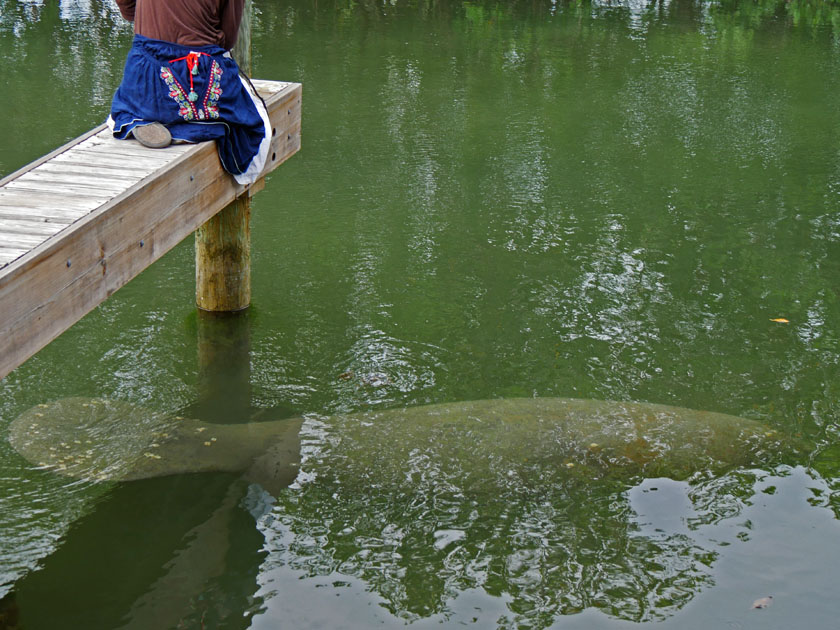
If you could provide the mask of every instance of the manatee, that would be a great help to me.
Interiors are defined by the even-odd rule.
[[[149,411],[119,400],[67,398],[31,408],[11,423],[9,441],[15,449],[34,465],[80,479],[124,481],[175,474],[217,471],[243,473],[247,479],[260,482],[270,491],[288,485],[297,475],[301,452],[300,428],[305,424],[321,428],[334,456],[366,460],[380,467],[401,468],[406,460],[421,451],[434,459],[468,467],[476,481],[496,477],[497,468],[538,470],[545,465],[593,478],[613,475],[684,478],[699,470],[717,471],[776,460],[781,453],[790,452],[791,444],[782,434],[757,421],[724,414],[655,404],[556,398],[523,398],[444,403],[402,409],[378,410],[339,415],[221,425]]]
[[[381,599],[380,605],[405,623],[439,614],[453,626],[458,620],[448,616],[460,599],[463,612],[480,609],[497,597],[506,603],[498,627],[548,628],[563,624],[556,618],[595,607],[612,617],[639,622],[665,619],[714,582],[713,564],[726,550],[705,538],[725,531],[696,535],[697,527],[736,517],[755,492],[755,477],[796,452],[797,444],[760,423],[736,417],[647,404],[554,399],[524,399],[445,404],[393,412],[357,414],[306,420],[301,429],[301,472],[290,487],[274,494],[276,503],[265,522],[269,566],[295,567],[301,576],[324,576],[325,583],[348,576]],[[651,492],[669,487],[691,507],[671,504],[679,525],[648,528],[649,514],[636,514],[632,494],[645,479]],[[262,576],[274,590],[296,581],[287,567]]]
[[[145,588],[137,607],[159,617],[182,614],[183,603],[206,595],[206,577],[227,572],[229,523],[237,505],[262,506],[270,517],[260,521],[271,567],[293,566],[309,575],[359,579],[401,623],[444,613],[465,590],[508,598],[513,624],[547,628],[560,615],[595,607],[614,617],[638,622],[666,618],[714,581],[708,569],[722,551],[704,545],[685,531],[645,534],[636,527],[627,491],[644,478],[690,479],[695,521],[709,522],[737,514],[754,481],[744,467],[768,468],[798,447],[784,435],[755,420],[661,405],[553,398],[506,399],[447,403],[407,408],[223,425],[154,412],[120,401],[68,398],[30,408],[10,425],[10,443],[36,466],[80,479],[124,481],[175,474],[220,471],[237,475],[213,514],[185,537],[193,542],[180,546],[153,585]],[[106,566],[93,565],[92,575],[114,575],[110,553],[99,553],[101,522],[113,523],[114,514],[89,521],[92,536],[74,534],[78,541],[88,540]],[[116,490],[129,493],[144,484],[126,484]],[[53,581],[68,589],[65,573]],[[257,482],[267,494],[241,480]],[[72,557],[96,555],[72,550]]]

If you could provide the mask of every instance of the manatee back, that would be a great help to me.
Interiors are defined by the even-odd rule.
[[[451,462],[457,468],[472,462],[473,477],[482,465],[533,469],[561,467],[594,478],[609,476],[639,476],[684,479],[698,471],[719,472],[741,466],[759,465],[777,461],[794,446],[785,436],[759,422],[731,415],[656,404],[557,398],[522,398],[444,403],[397,410],[374,411],[330,417],[323,424],[324,439],[333,439],[332,455],[345,461],[368,462],[378,471],[400,466],[419,451],[440,462]]]
[[[467,465],[476,478],[482,466],[537,469],[557,467],[585,469],[590,479],[605,476],[662,476],[680,480],[699,470],[716,472],[733,467],[769,463],[792,448],[786,438],[758,422],[729,415],[653,404],[554,398],[532,398],[458,402],[339,415],[319,421],[324,428],[322,437],[334,445],[328,450],[337,461],[370,466],[381,474],[392,468],[397,475],[418,451],[435,460],[450,462],[457,469]],[[211,424],[150,411],[121,401],[79,398],[68,398],[30,408],[10,425],[10,443],[33,464],[77,478],[127,480],[181,473],[217,471],[248,472],[249,478],[272,481],[268,486],[286,485],[296,473],[300,444],[298,435],[301,419],[229,425]]]

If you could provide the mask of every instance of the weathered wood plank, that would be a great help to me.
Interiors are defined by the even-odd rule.
[[[131,139],[116,141],[110,134],[106,137],[96,136],[88,139],[75,150],[131,157],[137,156],[165,161],[189,151],[193,144],[173,144],[163,149],[154,149],[145,147],[135,140]]]
[[[32,204],[26,204],[22,202],[15,201],[4,203],[0,203],[0,215],[7,216],[13,218],[20,215],[24,218],[30,218],[48,221],[52,219],[61,220],[66,219],[72,221],[82,216],[94,208],[89,208],[69,206],[59,207],[57,203],[54,205],[44,205],[40,206]]]
[[[98,198],[87,195],[83,196],[67,196],[53,190],[36,192],[27,190],[10,190],[6,188],[0,188],[0,207],[17,207],[39,209],[47,208],[66,211],[89,211],[99,206]]]
[[[68,142],[50,153],[27,165],[24,168],[14,172],[0,179],[0,188],[17,177],[23,172],[33,170],[42,164],[60,155],[69,149],[75,147],[84,142],[88,139],[102,133],[103,129],[107,131],[107,127],[103,124]]]
[[[264,99],[269,97],[267,96],[281,92],[287,89],[293,83],[279,81],[275,81],[256,79],[251,79],[251,82]]]
[[[66,198],[75,198],[93,200],[97,201],[98,205],[108,200],[112,195],[103,192],[99,192],[95,189],[91,188],[75,188],[71,186],[63,186],[39,183],[28,179],[18,179],[6,184],[5,189],[11,192],[20,191],[29,191],[34,193],[59,194]]]
[[[95,151],[102,146],[103,156],[109,153],[106,143],[119,146],[129,157],[168,154],[168,161],[153,174],[93,208],[59,233],[21,255],[0,270],[0,379],[7,374],[186,237],[222,208],[248,190],[222,172],[213,142],[173,147],[162,150],[145,150],[133,141],[116,141],[101,132],[99,136],[86,134],[80,142]],[[300,148],[300,84],[289,84],[282,90],[265,95],[274,132],[266,174],[292,155]],[[52,207],[64,208],[58,200],[69,200],[78,206],[90,202],[89,190],[69,189],[66,197],[36,187],[31,194],[49,202]],[[19,202],[28,196],[21,187],[11,192],[7,187],[36,166],[24,168],[4,180],[5,188],[0,190],[0,207],[11,201]],[[66,146],[53,156],[64,155],[76,145]],[[15,203],[17,208],[33,207],[28,203]]]
[[[110,171],[115,170],[129,173],[138,172],[151,172],[160,166],[160,161],[139,156],[132,157],[129,161],[123,156],[116,156],[94,151],[69,151],[56,157],[47,164],[52,165],[83,165]]]
[[[52,175],[65,175],[119,182],[129,185],[135,183],[152,172],[153,168],[134,168],[131,162],[122,164],[121,166],[113,165],[113,168],[108,168],[98,165],[84,164],[53,160],[42,165],[36,172],[41,173],[48,173]]]
[[[74,216],[62,214],[53,214],[36,209],[28,208],[6,207],[0,205],[0,223],[5,220],[15,221],[19,220],[61,225],[68,225],[78,219],[78,216]]]
[[[98,177],[92,174],[76,173],[46,169],[46,165],[36,171],[24,175],[20,178],[8,184],[7,188],[23,182],[45,182],[71,186],[77,185],[87,187],[113,188],[119,190],[124,190],[142,179],[142,177],[120,178],[112,178],[103,173]]]
[[[22,234],[39,235],[43,237],[47,237],[55,234],[65,227],[64,225],[35,220],[5,218],[0,215],[0,233],[15,234]]]
[[[9,249],[4,248],[0,248],[0,265],[5,264],[12,262],[26,253],[27,250]]]
[[[23,187],[50,190],[77,190],[84,192],[91,190],[99,193],[107,199],[117,193],[125,190],[140,179],[126,180],[115,180],[104,177],[98,179],[94,177],[64,173],[51,172],[40,169],[34,172],[25,174],[20,178],[8,184],[7,188],[12,190]]]
[[[102,145],[98,147],[82,149],[72,152],[86,157],[90,156],[107,157],[116,162],[129,163],[135,160],[142,160],[152,163],[154,168],[159,168],[181,154],[174,151],[173,147],[158,150],[153,154],[151,149],[146,152],[136,149],[137,145],[130,141],[117,141],[112,139],[112,141],[120,144]]]
[[[47,238],[41,235],[37,235],[18,233],[6,233],[0,225],[0,247],[15,249],[30,249],[43,243]]]

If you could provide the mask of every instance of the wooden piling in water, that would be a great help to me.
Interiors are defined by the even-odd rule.
[[[251,415],[251,391],[250,314],[248,310],[229,313],[197,310],[198,398],[187,415],[208,422],[229,424],[248,421]]]
[[[199,309],[216,312],[241,311],[250,305],[250,198],[247,193],[237,198],[198,229],[195,233],[196,255],[196,303]]]
[[[250,194],[244,193],[214,216],[195,232],[196,270],[196,305],[200,310],[216,312],[231,312],[246,309],[250,304]],[[252,0],[246,0],[237,43],[232,53],[242,72],[249,76],[251,72],[251,22]]]

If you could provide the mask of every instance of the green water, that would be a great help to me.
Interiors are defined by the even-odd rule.
[[[70,396],[110,397],[155,410],[239,423],[254,412],[272,418],[305,414],[303,471],[296,484],[272,497],[227,475],[185,475],[119,485],[78,483],[35,469],[0,439],[0,628],[268,628],[383,627],[620,628],[661,621],[664,628],[826,628],[836,626],[840,461],[840,182],[840,15],[831,3],[763,3],[344,2],[256,1],[253,38],[254,76],[303,82],[303,150],[273,174],[253,205],[253,308],[237,325],[239,358],[211,377],[199,370],[192,239],[188,239],[0,384],[0,432],[32,405]],[[652,402],[750,417],[814,445],[795,461],[681,480],[633,479],[607,484],[574,480],[513,484],[497,497],[469,494],[463,479],[439,474],[419,453],[405,462],[405,477],[382,475],[329,457],[336,430],[320,423],[329,414],[442,402],[545,396]],[[0,0],[0,174],[5,175],[103,121],[132,35],[110,2]],[[753,600],[772,594],[770,609],[751,610]]]

